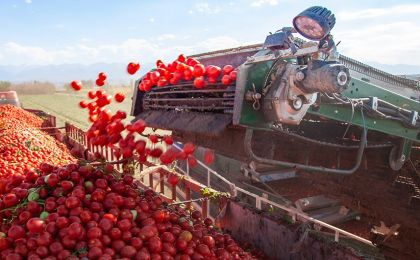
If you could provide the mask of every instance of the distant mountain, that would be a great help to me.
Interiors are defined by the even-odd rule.
[[[108,74],[108,79],[110,83],[126,83],[137,77],[131,76],[126,72],[126,64],[120,63],[97,63],[88,65],[80,64],[68,64],[52,65],[36,66],[32,65],[30,66],[10,66],[0,65],[0,80],[7,81],[16,82],[16,83],[35,80],[40,81],[49,81],[58,84],[66,83],[76,79],[79,80],[95,80],[99,72],[103,71]],[[153,64],[142,64],[142,68],[140,73],[136,76],[139,77],[143,73],[151,69]]]
[[[82,80],[96,79],[98,73],[102,71],[107,72],[109,76],[109,82],[114,84],[127,83],[131,80],[137,78],[126,74],[126,64],[120,63],[96,63],[91,65],[77,64],[45,65],[46,66],[10,66],[0,65],[0,81],[2,80],[16,82],[33,81],[31,80],[44,81],[49,81],[60,85],[75,79]],[[401,75],[420,74],[420,66],[400,64],[396,65],[381,64],[374,62],[366,62],[370,65],[377,68],[396,75]],[[142,75],[153,67],[153,64],[142,64],[142,68],[138,76]]]

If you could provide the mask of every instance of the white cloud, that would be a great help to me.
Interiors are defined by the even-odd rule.
[[[216,50],[235,47],[241,45],[240,42],[235,39],[231,37],[225,36],[219,36],[221,37],[217,37],[209,39],[200,44],[202,45],[203,50]]]
[[[32,3],[32,0],[25,0],[25,3],[30,4]]]
[[[411,5],[398,5],[390,7],[385,8],[381,8],[367,9],[359,11],[349,11],[341,12],[336,15],[337,19],[345,21],[350,20],[366,19],[371,18],[382,17],[390,15],[390,16],[405,15],[415,14],[420,15],[420,4],[415,4]]]
[[[151,17],[153,18],[149,18],[149,22],[154,23],[155,22],[155,18]]]
[[[258,7],[264,5],[269,5],[273,6],[278,4],[279,1],[277,0],[255,0],[251,2],[251,6],[254,7]]]
[[[190,15],[191,14],[195,12],[209,14],[215,14],[220,12],[221,8],[216,6],[212,6],[208,3],[206,2],[202,2],[200,3],[196,3],[194,7],[194,10],[189,10]]]
[[[415,24],[406,20],[406,22],[396,22],[380,23],[375,25],[345,30],[341,30],[334,33],[336,39],[342,41],[339,47],[340,52],[347,56],[366,61],[372,61],[387,64],[402,64],[419,65],[420,53],[419,43],[420,35],[420,24]]]
[[[192,54],[220,49],[234,47],[240,45],[239,41],[233,38],[226,36],[220,36],[196,42],[190,45],[180,44],[177,45],[171,44],[156,43],[156,39],[149,40],[143,39],[131,39],[115,44],[106,44],[98,45],[93,42],[80,40],[78,43],[58,49],[43,48],[35,46],[28,46],[13,42],[9,42],[0,47],[1,64],[14,65],[43,65],[50,64],[79,63],[88,64],[100,62],[126,62],[137,59],[144,63],[154,62],[157,59],[162,59],[168,61],[172,60],[181,53],[187,54]],[[173,39],[174,35],[160,35],[162,39],[166,38]]]
[[[172,34],[163,34],[157,37],[158,42],[159,41],[172,40],[176,38],[176,36]]]

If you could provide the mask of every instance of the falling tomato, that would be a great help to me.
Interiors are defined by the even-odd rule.
[[[88,104],[88,102],[84,100],[83,100],[79,102],[79,106],[82,108],[87,108]]]
[[[190,155],[189,155],[187,159],[188,165],[192,168],[196,167],[198,163],[197,162],[196,158],[194,156]]]
[[[95,81],[95,82],[97,86],[101,87],[102,86],[105,84],[105,81],[99,78]]]
[[[204,162],[208,165],[214,164],[213,163],[215,159],[215,155],[213,150],[207,149],[206,150],[204,153]]]
[[[125,95],[123,93],[119,92],[117,94],[116,92],[114,99],[115,97],[115,100],[119,103],[123,102],[125,98]]]
[[[140,68],[140,64],[139,63],[131,62],[127,65],[127,72],[131,75],[135,74]]]
[[[72,88],[76,91],[77,91],[81,90],[82,86],[82,83],[79,81],[72,81],[70,85],[71,85]]]
[[[103,80],[101,81],[105,81],[107,78],[107,74],[104,72],[100,72],[98,75],[98,79]]]

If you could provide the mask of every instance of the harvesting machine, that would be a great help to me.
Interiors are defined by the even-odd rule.
[[[352,174],[360,167],[365,150],[389,148],[389,166],[394,170],[400,170],[410,156],[412,145],[420,140],[420,120],[418,114],[420,110],[418,82],[385,73],[339,54],[330,31],[335,23],[335,17],[327,8],[311,7],[294,18],[292,27],[287,27],[267,36],[264,44],[243,47],[191,56],[196,58],[205,65],[223,66],[229,63],[238,69],[237,80],[225,88],[221,82],[207,85],[206,89],[195,89],[191,81],[154,89],[146,93],[138,91],[137,87],[141,79],[136,82],[132,111],[132,115],[144,119],[153,127],[172,130],[174,134],[182,140],[193,140],[204,146],[213,148],[222,154],[245,161],[294,168],[309,171],[342,174]],[[330,148],[335,151],[336,159],[332,166],[330,160],[318,160],[311,164],[309,157],[319,154],[310,154],[311,146]],[[301,145],[286,145],[290,141],[297,139]],[[295,37],[296,32],[305,37],[308,41]],[[319,165],[323,161],[330,165]],[[349,161],[352,165],[345,167]]]
[[[222,67],[229,64],[237,69],[237,79],[228,86],[224,86],[221,81],[207,84],[205,88],[196,89],[192,81],[183,81],[146,92],[138,90],[142,77],[135,84],[131,114],[138,119],[144,119],[152,127],[171,130],[174,137],[181,141],[192,141],[204,147],[214,149],[217,153],[244,163],[244,171],[254,179],[264,180],[263,168],[293,170],[300,177],[283,183],[270,182],[271,190],[283,195],[289,193],[294,200],[303,196],[325,194],[339,200],[349,208],[354,208],[367,216],[369,225],[383,221],[389,225],[401,226],[407,243],[394,246],[400,249],[412,246],[419,235],[420,175],[417,170],[420,135],[420,94],[418,82],[381,71],[338,53],[331,31],[335,23],[335,17],[327,8],[311,6],[293,19],[293,27],[285,27],[268,35],[264,43],[189,56],[204,64]],[[403,193],[395,190],[397,186],[403,186]],[[406,191],[409,195],[409,204],[404,200],[408,197]],[[308,191],[316,188],[314,194]],[[298,33],[306,39],[298,38]],[[286,175],[277,179],[287,179]]]

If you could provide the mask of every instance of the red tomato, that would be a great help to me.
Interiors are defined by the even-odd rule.
[[[194,144],[190,142],[189,142],[185,144],[184,143],[183,151],[188,155],[194,153],[194,152],[196,148]]]
[[[30,218],[26,224],[26,226],[30,233],[40,233],[44,230],[46,226],[45,221],[39,218]]]
[[[208,76],[214,78],[218,78],[221,73],[221,68],[217,66],[210,65],[206,67],[206,72]]]
[[[157,143],[159,140],[159,138],[155,135],[151,134],[153,135],[149,135],[149,140],[153,143]]]
[[[223,68],[223,72],[225,75],[229,75],[234,69],[232,65],[225,65]]]
[[[198,163],[197,162],[196,158],[194,156],[190,155],[189,155],[187,159],[188,165],[192,168],[196,167]]]
[[[107,74],[104,72],[100,72],[98,75],[98,79],[103,80],[101,81],[105,81],[107,78]]]
[[[96,91],[91,90],[88,92],[88,96],[90,99],[94,99],[96,96]]]
[[[196,64],[193,69],[193,73],[192,73],[194,77],[200,77],[205,75],[206,71],[205,66],[202,64]]]
[[[179,55],[177,60],[180,62],[184,63],[186,60],[186,58],[184,54],[181,54]]]
[[[125,98],[125,95],[123,93],[119,92],[115,94],[115,100],[119,103],[123,102]]]
[[[168,183],[174,186],[178,184],[179,180],[179,177],[175,174],[170,174],[168,177]]]
[[[203,88],[205,85],[205,81],[203,76],[198,76],[200,77],[196,77],[194,81],[194,86],[199,89]]]
[[[221,80],[223,85],[227,86],[231,84],[231,79],[229,75],[225,75],[221,78],[223,79]]]
[[[77,91],[81,90],[82,86],[82,83],[79,81],[72,81],[70,85],[71,85],[72,88],[76,91]]]
[[[25,230],[22,226],[18,225],[13,225],[13,226],[9,228],[8,233],[8,237],[12,238],[12,239],[16,240],[25,236]]]
[[[232,71],[229,75],[229,76],[231,80],[232,81],[236,81],[237,75],[237,71]]]
[[[127,65],[127,72],[131,75],[135,74],[140,68],[140,64],[139,63],[131,62]]]
[[[97,79],[95,82],[96,85],[100,87],[104,85],[105,83],[105,81],[101,79]]]
[[[204,162],[209,165],[213,164],[214,160],[215,160],[215,156],[213,151],[209,149],[206,149],[204,155]]]
[[[94,227],[90,228],[87,232],[87,236],[89,239],[100,238],[102,234],[102,230],[98,227]]]

